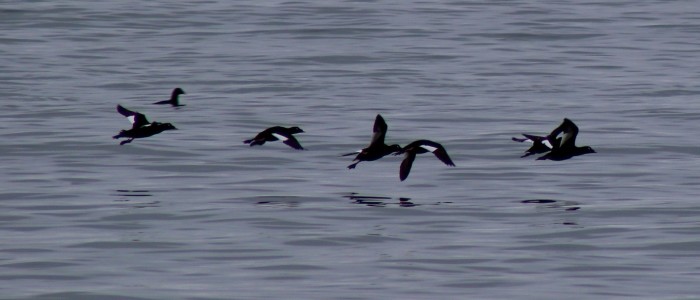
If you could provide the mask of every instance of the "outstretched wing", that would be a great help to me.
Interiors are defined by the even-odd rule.
[[[126,117],[132,124],[132,128],[139,128],[146,125],[150,124],[145,115],[132,110],[127,109],[120,105],[117,105],[117,111],[122,115]]]
[[[531,142],[535,145],[543,145],[548,148],[551,149],[553,148],[552,144],[549,142],[548,137],[530,135],[528,134],[523,134],[527,139],[527,140]]]
[[[414,162],[416,155],[416,153],[412,151],[409,151],[405,153],[405,157],[400,166],[400,180],[403,181],[407,178],[411,170],[413,162]]]
[[[373,128],[373,134],[369,147],[371,147],[375,145],[383,145],[384,143],[386,132],[388,128],[388,127],[382,116],[378,114],[375,120]]]
[[[449,166],[455,166],[451,159],[444,148],[441,147],[432,152],[436,157],[444,163]]]
[[[565,118],[561,124],[550,133],[548,140],[553,147],[553,149],[575,147],[575,140],[578,133],[578,128],[572,121],[567,118]],[[562,137],[558,138],[561,133]]]
[[[449,166],[455,166],[455,165],[447,153],[444,147],[440,144],[435,142],[429,141],[425,141],[420,147],[432,153],[440,160],[444,163]]]
[[[278,133],[272,133],[272,136],[280,140],[287,145],[295,149],[300,150],[304,150],[304,149],[293,135],[286,135]]]

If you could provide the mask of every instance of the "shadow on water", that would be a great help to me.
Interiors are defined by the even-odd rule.
[[[572,211],[576,211],[581,209],[578,202],[572,201],[557,200],[545,199],[529,199],[520,201],[520,203],[529,204],[536,204],[538,209],[555,210]],[[561,224],[566,225],[578,225],[576,222],[566,221]]]
[[[412,207],[417,205],[410,201],[410,198],[398,198],[398,203],[390,197],[378,196],[363,196],[356,193],[352,193],[342,197],[347,198],[353,201],[353,203],[358,204],[375,207],[397,206],[404,207]]]
[[[271,200],[273,201],[261,201],[254,203],[259,206],[270,207],[281,207],[296,208],[300,206],[300,202],[296,201],[277,201]]]
[[[144,201],[135,201],[135,199],[154,196],[147,190],[132,190],[118,189],[115,194],[111,195],[120,197],[114,202],[129,202],[130,206],[136,208],[159,207],[160,201],[152,201],[148,202]]]
[[[551,200],[549,199],[531,199],[527,200],[523,200],[519,202],[526,204],[544,204],[539,207],[557,209],[561,208],[567,211],[573,211],[581,209],[578,202],[572,201]]]
[[[128,190],[120,189],[115,191],[118,193],[113,195],[119,196],[130,197],[148,197],[153,195],[147,190]]]
[[[353,203],[363,205],[375,207],[385,207],[389,206],[410,207],[420,206],[425,204],[416,204],[409,198],[405,197],[401,197],[395,198],[383,196],[367,196],[352,192],[348,195],[342,196],[349,199],[353,201]],[[449,202],[439,202],[432,205],[439,205],[445,203],[451,203]]]

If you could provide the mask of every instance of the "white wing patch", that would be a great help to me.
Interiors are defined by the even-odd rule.
[[[134,115],[130,115],[132,116],[128,116],[127,118],[131,124],[134,124],[136,121],[136,116]]]
[[[425,145],[421,145],[420,147],[430,152],[433,152],[439,148],[431,146]]]
[[[550,142],[548,141],[550,140],[543,140],[542,144],[543,143],[546,146],[551,149],[553,148]]]
[[[573,135],[571,132],[567,132],[563,135],[561,143],[562,145],[570,139]]]
[[[285,141],[289,139],[287,137],[276,133],[272,133],[273,136],[278,139],[282,141]]]

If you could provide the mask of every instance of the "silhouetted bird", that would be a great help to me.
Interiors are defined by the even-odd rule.
[[[124,137],[130,139],[120,142],[120,146],[131,142],[137,138],[142,138],[149,137],[167,130],[173,130],[178,129],[169,123],[149,122],[144,114],[129,110],[117,104],[117,111],[128,119],[132,124],[132,128],[128,130],[121,130],[117,135],[113,136],[114,139],[118,139]]]
[[[387,155],[401,150],[400,146],[396,144],[389,146],[385,144],[385,137],[388,127],[382,116],[378,114],[376,117],[373,128],[373,135],[369,146],[361,150],[351,153],[344,154],[341,156],[346,156],[357,155],[352,161],[357,161],[346,168],[353,169],[362,161],[372,161],[377,160]]]
[[[264,142],[281,140],[282,142],[291,147],[298,150],[304,150],[304,149],[293,135],[297,133],[302,133],[304,132],[301,128],[297,127],[293,127],[287,128],[279,126],[275,126],[266,129],[258,134],[254,138],[244,141],[244,143],[249,144],[251,145],[249,146],[262,145],[266,143]]]
[[[551,151],[536,160],[548,160],[546,159],[557,161],[565,160],[576,156],[591,153],[597,153],[589,146],[579,147],[575,145],[576,139],[579,129],[571,120],[565,118],[562,123],[547,136],[547,140],[552,147]],[[563,137],[558,137],[561,133]]]
[[[427,140],[418,140],[409,144],[396,153],[395,155],[405,154],[405,157],[400,166],[400,180],[403,181],[408,177],[417,154],[431,152],[440,160],[445,164],[449,166],[455,166],[445,149],[441,144]]]

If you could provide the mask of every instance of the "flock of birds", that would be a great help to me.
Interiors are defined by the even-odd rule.
[[[354,169],[361,161],[374,161],[390,154],[399,155],[404,154],[405,156],[400,166],[400,180],[404,181],[408,176],[417,154],[432,153],[441,161],[448,166],[455,166],[444,147],[439,143],[428,140],[417,140],[403,147],[397,144],[389,145],[385,144],[385,138],[388,127],[382,116],[378,114],[375,119],[372,138],[368,146],[358,151],[341,155],[346,156],[356,155],[352,162],[347,168]],[[524,138],[513,137],[512,141],[532,143],[531,147],[525,151],[524,157],[536,154],[544,154],[536,160],[550,160],[559,161],[569,159],[575,156],[596,152],[589,146],[578,147],[575,142],[579,129],[571,120],[565,118],[562,123],[546,136],[523,134]],[[176,130],[177,128],[170,123],[149,122],[145,115],[128,109],[117,104],[117,112],[127,118],[132,124],[132,129],[121,130],[113,139],[126,138],[128,140],[120,141],[120,146],[129,143],[135,139],[153,136],[167,130]],[[251,146],[260,145],[273,141],[281,141],[293,149],[305,150],[293,135],[304,132],[300,127],[288,127],[274,126],[264,130],[251,139],[245,140],[244,143]],[[172,92],[170,99],[153,103],[157,104],[168,104],[174,107],[185,106],[179,103],[179,96],[186,93],[180,88],[175,88]]]

